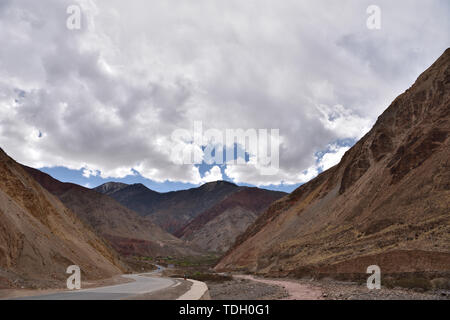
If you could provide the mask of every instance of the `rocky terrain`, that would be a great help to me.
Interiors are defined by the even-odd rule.
[[[365,283],[347,282],[337,281],[330,279],[319,280],[293,279],[275,279],[257,278],[250,276],[235,276],[232,280],[220,282],[207,281],[208,286],[210,293],[212,299],[219,300],[306,300],[450,300],[450,292],[447,290],[431,290],[426,292],[415,289],[393,288],[387,288],[384,286],[379,290],[368,290]]]
[[[269,205],[286,194],[282,192],[278,192],[255,188],[246,188],[228,196],[222,201],[202,213],[181,229],[174,234],[178,237],[187,240],[206,251],[225,253],[240,234],[244,232]]]
[[[323,280],[319,281],[314,281],[314,285],[322,291],[322,299],[329,300],[450,300],[450,291],[440,289],[427,291],[416,288],[412,289],[407,289],[398,287],[394,288],[386,288],[383,284],[380,290],[368,290],[365,283],[344,282],[329,280]],[[306,280],[299,282],[301,283],[312,283]]]
[[[38,184],[23,168],[0,149],[0,286],[4,288],[37,285],[43,287],[57,283],[67,278],[66,271],[67,267],[74,264],[80,266],[83,278],[90,279],[108,278],[116,274],[123,273],[126,269],[113,250],[92,231],[83,224],[74,213],[70,210],[58,199]]]
[[[383,274],[403,276],[419,273],[428,278],[447,276],[450,271],[450,97],[450,48],[443,55],[417,79],[413,86],[394,100],[367,134],[345,154],[340,163],[273,204],[244,233],[216,266],[216,270],[241,270],[276,276],[290,276],[301,277],[307,275],[321,277],[329,275],[351,278],[365,273],[368,265],[379,265]]]
[[[113,199],[101,193],[70,183],[63,183],[40,171],[29,167],[24,167],[31,176],[50,192],[56,196],[84,222],[95,230],[99,235],[107,240],[116,251],[123,255],[129,255],[153,257],[164,255],[172,255],[176,256],[185,255],[193,255],[200,254],[183,241],[163,230],[148,219],[142,217],[135,212],[126,208]],[[106,192],[111,191],[111,188],[106,188],[102,189]],[[120,184],[116,184],[114,190],[117,190]],[[122,188],[128,186],[122,184]],[[112,185],[103,185],[111,187]]]

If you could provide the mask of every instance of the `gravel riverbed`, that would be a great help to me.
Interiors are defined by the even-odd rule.
[[[388,289],[383,287],[379,290],[370,290],[363,284],[330,280],[318,280],[280,279],[274,279],[258,278],[251,276],[234,276],[233,280],[220,283],[207,282],[212,300],[277,300],[281,299],[285,300],[302,300],[306,299],[323,300],[450,300],[450,292],[445,290],[439,290],[424,292],[420,292],[416,290],[398,288]]]

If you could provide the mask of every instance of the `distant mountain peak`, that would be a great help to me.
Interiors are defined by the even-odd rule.
[[[154,194],[152,195],[160,194],[160,192],[153,190],[149,188],[145,185],[141,183],[134,183],[136,184],[129,185],[122,189],[118,190],[119,191],[124,191],[124,190],[141,193],[145,193]]]
[[[148,188],[148,187],[141,183],[137,183],[130,185],[134,187],[149,189],[150,190],[152,190]]]
[[[128,184],[117,182],[108,182],[92,189],[94,190],[101,193],[108,195],[118,191],[127,187],[129,185]]]
[[[233,183],[225,180],[216,180],[218,181],[213,181],[205,183],[205,185],[218,185],[222,184],[237,185]]]
[[[209,182],[204,184],[199,187],[199,189],[206,190],[212,190],[216,188],[228,188],[226,187],[235,188],[239,188],[239,186],[231,182],[223,180],[219,180],[217,181]]]

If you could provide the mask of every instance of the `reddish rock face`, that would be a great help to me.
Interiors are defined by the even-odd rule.
[[[366,264],[383,263],[387,272],[395,272],[395,268],[409,272],[450,272],[448,261],[450,252],[450,138],[450,48],[435,63],[419,77],[413,86],[395,100],[378,119],[372,130],[344,155],[340,163],[270,206],[257,220],[235,243],[215,268],[219,270],[233,269],[254,271],[273,274],[299,274],[305,271],[313,272],[348,272],[365,273]],[[412,263],[415,259],[421,263]]]
[[[240,207],[248,210],[254,213],[258,216],[264,210],[275,201],[286,195],[285,193],[255,188],[244,188],[242,190],[232,194],[209,209],[203,212],[193,220],[174,234],[180,238],[182,237],[191,238],[191,235],[202,228],[207,223],[215,218],[225,211],[235,207]]]
[[[200,214],[184,227],[177,231],[175,235],[185,240],[187,240],[206,251],[225,252],[240,234],[245,231],[268,206],[285,195],[285,193],[255,188],[242,188],[242,190],[231,194],[222,201]]]

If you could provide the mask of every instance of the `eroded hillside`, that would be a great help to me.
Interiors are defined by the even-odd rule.
[[[56,198],[39,185],[22,167],[0,150],[0,285],[7,287],[22,284],[40,283],[45,286],[66,279],[66,268],[71,265],[77,265],[81,267],[83,278],[88,279],[104,278],[117,274],[123,273],[125,269],[124,265],[118,260],[118,256],[98,237],[81,222],[74,213],[67,208]]]

